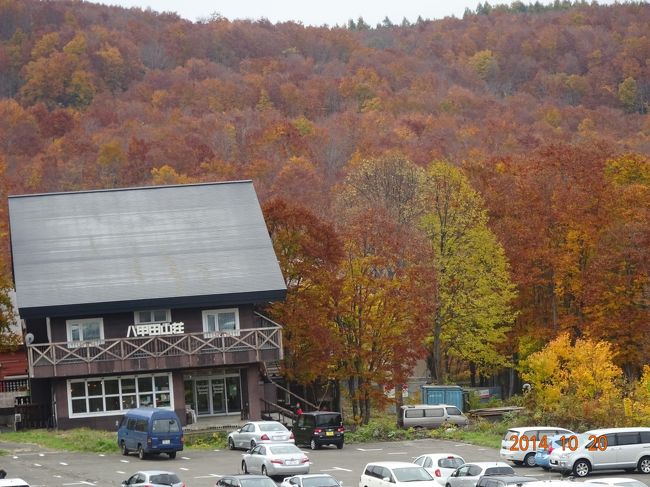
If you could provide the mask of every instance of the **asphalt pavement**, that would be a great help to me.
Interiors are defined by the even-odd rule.
[[[218,450],[187,450],[178,453],[177,459],[171,460],[165,455],[140,460],[134,455],[124,456],[120,454],[74,453],[48,450],[32,445],[4,443],[0,441],[0,449],[11,452],[0,459],[0,467],[7,471],[7,477],[20,477],[30,483],[31,487],[98,486],[118,486],[138,470],[168,470],[177,473],[187,487],[212,487],[221,476],[240,472],[242,451]],[[466,462],[499,460],[499,450],[450,441],[426,439],[410,441],[346,444],[342,450],[327,446],[315,451],[303,449],[312,460],[311,473],[328,473],[343,482],[343,487],[357,487],[361,473],[366,464],[373,461],[413,461],[417,456],[427,453],[452,453],[462,456]],[[545,472],[540,468],[514,467],[518,474],[533,476],[540,480],[562,478],[559,473]],[[629,474],[620,472],[595,473],[591,476],[622,476],[634,478],[648,484],[650,477],[637,473]]]

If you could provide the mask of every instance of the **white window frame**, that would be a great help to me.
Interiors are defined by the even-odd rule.
[[[113,376],[105,377],[92,377],[81,379],[72,379],[67,381],[66,388],[68,403],[68,417],[71,419],[78,418],[104,416],[112,416],[123,415],[128,409],[123,409],[106,411],[106,397],[112,397],[119,396],[121,406],[123,403],[122,396],[130,396],[134,395],[136,399],[135,408],[140,405],[140,395],[151,394],[154,398],[154,406],[164,409],[174,410],[174,397],[172,373],[163,373],[161,374],[144,374],[123,376],[117,377]],[[90,398],[95,398],[102,397],[103,411],[77,413],[73,413],[71,387],[71,383],[84,383],[86,392],[84,396],[75,397],[74,400],[86,400],[86,411],[89,409]],[[104,386],[104,380],[114,380],[118,379],[119,394],[106,394]],[[87,382],[102,381],[102,395],[89,395]],[[148,378],[152,381],[153,392],[148,391],[140,393],[137,379]],[[134,379],[136,387],[135,392],[123,393],[121,379]],[[167,377],[168,381],[168,388],[164,389],[158,390],[155,383],[157,377]],[[163,395],[169,398],[170,406],[161,406],[158,402]]]
[[[239,312],[238,308],[225,308],[223,309],[217,309],[205,310],[202,312],[203,330],[205,337],[212,337],[226,335],[239,336],[240,332],[240,327]],[[208,330],[208,315],[217,315],[224,313],[233,313],[234,311],[235,317],[235,329],[226,331],[212,330]]]
[[[165,309],[159,308],[161,309],[145,309],[134,312],[134,324],[138,325],[139,324],[167,323],[171,322],[171,313],[170,309]],[[145,321],[147,322],[140,321],[140,312],[149,312],[153,315],[153,313],[157,311],[164,311],[166,315],[165,320],[161,321]]]
[[[70,348],[74,348],[86,345],[96,345],[104,343],[104,327],[103,318],[99,317],[100,318],[90,318],[66,320],[67,346]],[[85,340],[83,336],[83,325],[92,322],[96,322],[99,321],[100,329],[100,338],[98,339]],[[80,327],[81,340],[72,340],[72,328],[76,325]]]

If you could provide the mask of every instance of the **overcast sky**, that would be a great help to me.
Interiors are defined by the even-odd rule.
[[[100,0],[93,2],[130,7],[150,8],[155,11],[176,12],[182,17],[192,21],[207,17],[216,12],[230,20],[239,19],[248,19],[257,20],[264,17],[274,23],[291,20],[300,22],[306,25],[345,25],[349,19],[358,19],[361,15],[365,22],[373,26],[382,21],[386,16],[394,23],[400,23],[404,17],[413,23],[420,14],[424,19],[438,19],[450,16],[461,18],[466,8],[475,9],[480,0],[331,0],[327,1],[301,0]],[[510,4],[511,0],[488,3],[495,4]],[[599,3],[613,3],[613,0],[599,0]],[[534,3],[534,0],[524,0],[524,4]],[[540,0],[546,4],[550,0]]]

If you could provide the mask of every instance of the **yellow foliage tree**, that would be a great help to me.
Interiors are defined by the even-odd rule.
[[[625,417],[630,424],[647,426],[650,425],[650,366],[646,365],[643,368],[643,373],[641,378],[636,384],[630,396],[624,400]]]
[[[531,408],[539,420],[576,427],[596,426],[606,424],[613,426],[610,412],[620,403],[622,396],[622,370],[612,362],[613,353],[611,345],[607,342],[588,339],[578,339],[572,344],[569,334],[562,334],[552,341],[543,349],[529,356],[523,364],[522,378],[532,386],[529,400]]]

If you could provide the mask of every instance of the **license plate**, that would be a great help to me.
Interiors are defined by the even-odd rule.
[[[162,444],[165,445],[166,445],[170,444],[170,440],[168,439],[164,439],[166,440],[162,440]]]
[[[297,460],[287,460],[286,463],[288,465],[298,465],[299,463],[299,461]]]
[[[326,436],[334,436],[334,432],[328,431],[326,432]]]

